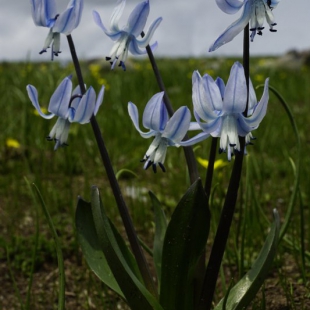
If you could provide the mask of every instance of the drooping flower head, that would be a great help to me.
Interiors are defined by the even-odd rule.
[[[52,46],[52,58],[60,53],[60,33],[68,35],[79,25],[82,13],[83,7],[83,0],[70,0],[70,1],[65,11],[61,13],[57,13],[56,4],[55,0],[30,0],[31,4],[32,17],[34,21],[35,25],[50,28],[50,30],[44,44],[43,48],[40,52],[40,54],[46,52],[48,47]]]
[[[251,131],[257,128],[265,115],[269,99],[268,84],[269,79],[266,79],[263,94],[261,99],[258,103],[251,80],[249,87],[249,100],[247,118],[243,114],[246,108],[247,100],[247,89],[245,76],[243,67],[238,61],[233,65],[226,87],[222,79],[218,78],[214,81],[210,75],[206,74],[202,78],[198,71],[194,71],[192,78],[193,86],[193,91],[192,96],[194,108],[194,114],[198,125],[204,131],[199,135],[180,144],[186,146],[191,145],[200,141],[204,138],[203,133],[206,137],[209,135],[216,137],[220,137],[220,152],[227,152],[228,159],[229,161],[234,150],[240,151],[240,145],[238,136],[245,137],[246,144],[249,144],[252,137]]]
[[[156,171],[156,165],[159,165],[163,172],[165,172],[164,163],[168,146],[179,146],[181,141],[184,137],[189,129],[191,116],[189,109],[184,106],[179,108],[169,120],[169,118],[167,110],[163,101],[164,91],[156,94],[150,99],[145,108],[143,115],[143,126],[150,130],[146,132],[141,131],[139,125],[139,116],[137,106],[131,102],[128,103],[128,112],[135,127],[143,138],[155,137],[143,158],[142,161],[145,162],[144,169],[148,169],[151,165],[155,173]]]
[[[278,31],[273,27],[277,25],[272,11],[281,0],[242,0],[244,1],[236,0],[216,0],[217,4],[221,10],[228,14],[233,14],[240,10],[243,6],[243,11],[240,18],[237,20],[226,29],[210,47],[209,52],[213,51],[217,49],[221,46],[229,42],[246,27],[246,26],[250,21],[251,41],[253,41],[256,34],[261,35],[264,28],[264,24],[265,18],[269,25],[271,33]]]
[[[27,85],[27,89],[28,95],[33,105],[41,116],[46,119],[50,119],[57,115],[58,117],[57,121],[47,138],[47,140],[54,140],[56,143],[54,149],[67,145],[68,133],[69,133],[70,123],[75,122],[82,124],[88,123],[93,114],[96,115],[103,99],[104,91],[104,87],[103,85],[100,91],[97,100],[95,90],[90,86],[84,95],[81,94],[80,86],[77,86],[72,93],[72,88],[71,75],[62,81],[53,94],[50,100],[48,108],[49,114],[45,114],[40,107],[38,99],[38,93],[35,87],[31,85]]]
[[[99,13],[97,11],[93,11],[94,22],[114,41],[116,41],[110,53],[110,56],[105,59],[111,63],[111,69],[115,68],[115,64],[119,61],[119,66],[126,70],[125,62],[129,51],[134,55],[141,55],[146,53],[145,48],[149,43],[152,37],[154,32],[162,20],[162,17],[157,18],[150,26],[144,37],[140,39],[137,38],[142,32],[145,26],[150,9],[149,0],[146,0],[138,4],[131,13],[128,19],[127,25],[120,29],[118,23],[125,6],[126,0],[120,0],[117,5],[112,14],[110,22],[110,31],[102,23]],[[153,50],[157,45],[157,41],[151,47]]]

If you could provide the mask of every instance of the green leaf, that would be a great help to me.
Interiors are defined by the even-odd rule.
[[[92,187],[92,194],[91,205],[94,223],[100,246],[102,249],[112,272],[128,303],[132,309],[150,310],[154,309],[159,310],[163,310],[162,308],[156,299],[145,287],[130,267],[131,262],[126,259],[124,249],[122,249],[122,245],[118,243],[119,239],[115,236],[114,231],[107,216],[106,215],[100,198],[99,191],[96,187]]]
[[[151,192],[149,192],[149,193],[154,210],[155,220],[155,232],[153,248],[153,256],[155,268],[157,273],[158,280],[159,286],[161,282],[161,273],[162,253],[163,247],[167,226],[167,222],[164,211],[161,208],[161,204],[155,195]]]
[[[226,310],[240,310],[245,309],[254,298],[265,279],[274,259],[279,239],[280,223],[278,212],[274,208],[274,221],[272,225],[263,247],[252,267],[248,272],[231,290],[227,300],[226,306]],[[218,305],[213,310],[223,310],[223,298]]]
[[[96,274],[99,279],[113,290],[122,297],[125,298],[121,290],[114,277],[106,259],[102,250],[100,246],[95,227],[92,214],[91,205],[90,203],[85,201],[80,198],[77,205],[75,220],[79,243],[81,247],[84,256],[88,264],[92,271]]]
[[[162,270],[161,281],[160,300],[161,304],[165,310],[190,310],[194,308],[193,289],[194,285],[193,277],[197,263],[205,247],[209,231],[210,221],[210,215],[208,207],[208,202],[200,179],[193,183],[177,206],[168,225],[164,242],[162,258]]]

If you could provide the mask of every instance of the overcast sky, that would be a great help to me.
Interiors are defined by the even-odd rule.
[[[195,56],[241,55],[242,47],[242,34],[238,35],[233,41],[223,46],[218,50],[212,53],[208,53],[208,48],[222,31],[240,16],[240,11],[234,15],[227,15],[218,8],[214,0],[150,0],[151,10],[146,29],[156,17],[163,16],[163,21],[155,33],[152,41],[157,40],[159,44],[158,48],[155,52],[156,56],[184,57]],[[48,29],[35,26],[31,17],[29,0],[0,0],[1,7],[0,16],[0,61],[7,60],[39,60],[48,60],[51,54],[47,53],[42,55],[38,54],[43,45]],[[278,33],[270,33],[267,24],[262,37],[256,36],[254,41],[251,45],[251,55],[277,55],[282,54],[292,49],[304,50],[310,48],[310,0],[282,0],[274,11]],[[84,0],[84,10],[80,25],[72,34],[78,54],[81,58],[105,57],[109,52],[113,43],[92,20],[92,10],[96,9],[100,14],[105,25],[109,26],[110,16],[117,0]],[[120,23],[121,26],[126,23],[129,14],[136,4],[141,1],[135,0],[127,0],[126,7]],[[61,43],[62,59],[69,58],[66,40],[62,35]],[[69,0],[58,0],[58,8],[60,12],[65,8]]]

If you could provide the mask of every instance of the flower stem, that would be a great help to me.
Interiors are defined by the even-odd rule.
[[[224,254],[234,213],[235,210],[241,176],[245,144],[245,137],[239,137],[240,145],[240,152],[236,152],[235,160],[228,188],[218,226],[211,251],[206,271],[199,304],[198,307],[199,310],[207,310],[211,309],[214,294],[218,275]],[[248,91],[249,79],[249,25],[244,30],[243,57],[243,61],[245,69],[245,76],[247,83],[247,89]],[[247,107],[245,112],[247,114]],[[249,96],[247,93],[247,99]]]
[[[126,204],[123,197],[113,169],[112,164],[101,133],[98,123],[94,115],[89,119],[93,130],[102,160],[104,166],[113,192],[128,238],[129,242],[138,265],[145,284],[148,290],[155,296],[157,296],[157,292],[150,272],[136,233],[133,224]],[[68,35],[67,38],[76,72],[80,87],[83,95],[86,91],[83,79],[79,62],[71,35]]]
[[[218,138],[214,137],[212,137],[211,147],[209,155],[209,159],[208,164],[206,175],[205,185],[204,189],[207,196],[208,202],[210,197],[212,182],[213,179],[214,165],[217,149],[217,142]]]
[[[169,115],[171,117],[174,113],[174,109],[173,109],[169,98],[162,78],[160,73],[156,62],[150,46],[148,45],[146,48],[147,53],[153,69],[158,85],[160,90],[164,92],[164,96],[163,99]],[[183,147],[184,152],[188,168],[189,175],[191,184],[193,184],[199,177],[199,175],[197,165],[192,147]],[[188,140],[188,135],[184,136],[184,140]],[[144,34],[142,31],[141,35],[143,38]]]

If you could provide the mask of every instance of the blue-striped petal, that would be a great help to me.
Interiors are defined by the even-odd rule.
[[[160,92],[156,94],[148,101],[143,114],[143,126],[148,129],[155,130],[153,131],[161,132],[165,129],[168,119],[168,114],[167,110],[163,101],[164,92]]]
[[[214,89],[216,88],[218,93],[220,92],[217,86],[211,77],[207,77],[203,80],[198,71],[194,71],[192,77],[192,97],[195,113],[202,119],[207,122],[210,122],[216,119],[218,115],[214,112],[214,108],[212,102],[212,95],[205,90],[209,88],[203,85],[203,83],[212,83],[212,80],[215,86]],[[221,102],[222,100],[220,95]]]
[[[50,100],[48,110],[52,113],[64,119],[68,118],[68,112],[72,89],[72,83],[70,78],[66,77],[57,88],[53,94]]]
[[[122,31],[113,31],[115,30],[109,31],[103,24],[101,18],[98,12],[94,10],[92,13],[93,14],[93,18],[95,22],[105,33],[108,36],[114,41],[118,40],[121,36],[122,35]]]
[[[230,74],[225,90],[223,104],[223,112],[230,113],[241,113],[245,110],[246,106],[247,98],[247,89],[245,76],[243,66],[239,62],[235,62],[231,70]]]
[[[138,46],[142,48],[147,46],[152,38],[153,35],[155,31],[160,24],[162,20],[162,17],[160,17],[153,21],[153,22],[150,26],[148,30],[147,30],[145,35],[142,39],[138,40],[137,41]]]
[[[150,8],[148,0],[147,0],[138,4],[131,13],[128,19],[128,22],[124,30],[131,34],[135,36],[139,36],[143,30],[144,27],[146,23]]]
[[[260,123],[266,114],[267,107],[269,98],[269,93],[268,88],[269,82],[269,78],[267,78],[265,82],[264,91],[262,97],[260,101],[256,106],[253,113],[250,117],[246,118],[244,118],[244,122],[249,126],[253,128],[256,128]]]
[[[243,1],[235,0],[216,0],[216,2],[219,8],[224,12],[228,14],[234,14],[242,7],[244,3]]]
[[[69,35],[78,25],[80,21],[83,8],[83,0],[71,0],[66,10],[58,16],[58,17],[53,28],[53,32],[63,33],[67,35]]]
[[[104,94],[105,87],[103,86],[102,86],[98,95],[95,106],[94,110],[93,114],[94,112],[94,115],[96,115],[102,103]]]
[[[28,95],[33,105],[38,112],[40,116],[41,116],[46,119],[50,119],[55,116],[54,115],[53,113],[46,115],[46,114],[42,112],[38,99],[38,93],[35,87],[31,85],[27,85],[26,90],[27,88]]]
[[[191,114],[189,110],[186,106],[182,106],[184,107],[181,107],[175,112],[167,123],[161,138],[167,138],[175,144],[179,144],[186,134],[190,126]]]
[[[185,141],[181,141],[179,144],[184,147],[193,145],[198,143],[206,139],[210,136],[210,134],[205,132],[202,132]]]
[[[139,114],[136,105],[131,102],[129,102],[128,105],[128,112],[131,119],[136,129],[140,134],[143,138],[148,138],[157,134],[154,130],[150,130],[150,131],[146,133],[142,131],[141,130],[139,126]]]
[[[211,46],[209,49],[209,52],[215,51],[217,49],[221,46],[233,40],[233,38],[241,32],[245,28],[249,21],[251,16],[251,1],[246,1],[244,7],[241,17],[227,28]]]
[[[56,4],[55,0],[31,0],[30,3],[31,3],[31,7],[32,17],[34,21],[35,25],[39,26],[48,27],[52,27],[55,21],[55,18],[57,13],[56,8]]]
[[[75,112],[74,119],[69,121],[73,122],[77,122],[81,124],[83,124],[88,123],[90,119],[94,112],[96,101],[96,94],[93,88],[94,87],[89,87],[89,88],[80,101],[78,107],[77,107]]]

